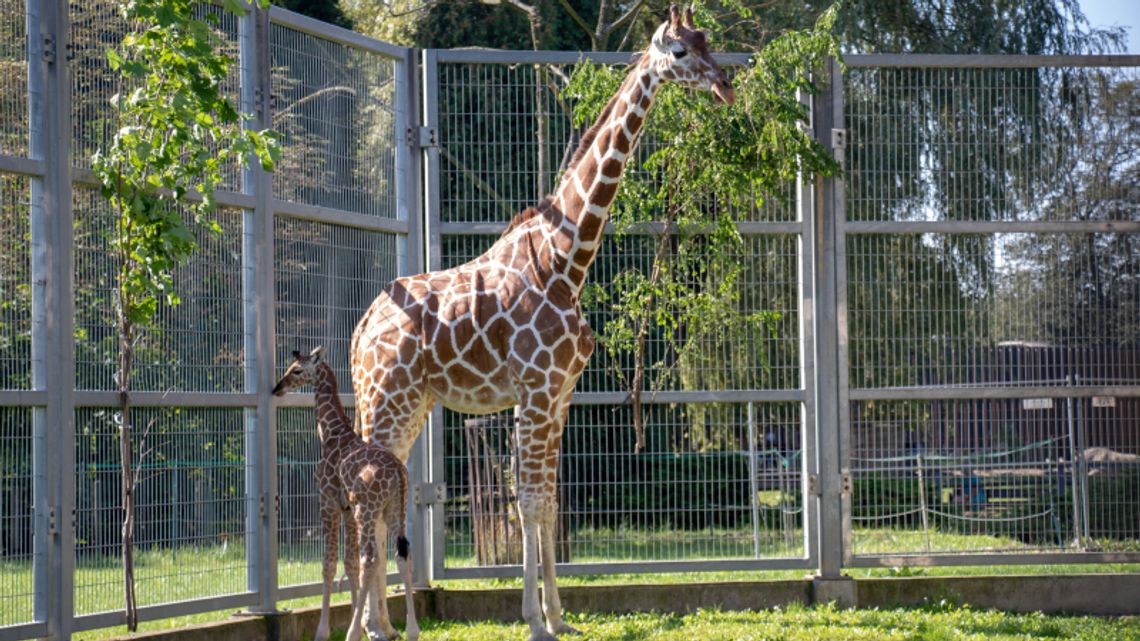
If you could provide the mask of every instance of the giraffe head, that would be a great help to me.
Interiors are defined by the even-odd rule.
[[[292,352],[294,359],[282,377],[277,383],[273,390],[274,395],[281,396],[290,391],[307,384],[315,384],[317,380],[317,366],[321,361],[322,347],[318,346],[308,355],[303,355],[297,351]]]
[[[719,102],[731,104],[735,101],[735,92],[726,74],[712,58],[705,33],[693,25],[691,8],[681,11],[675,3],[670,10],[670,18],[657,29],[647,54],[650,58],[649,62],[662,78],[689,88],[711,91]]]

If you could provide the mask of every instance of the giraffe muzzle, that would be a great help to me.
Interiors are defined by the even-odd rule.
[[[731,84],[727,81],[717,81],[712,84],[711,90],[715,98],[718,102],[730,105],[735,102],[735,91]]]

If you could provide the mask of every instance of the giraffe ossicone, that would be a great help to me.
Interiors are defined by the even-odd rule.
[[[435,402],[462,413],[487,414],[514,407],[519,455],[519,508],[523,531],[523,615],[531,630],[531,640],[549,640],[553,634],[576,631],[563,622],[555,578],[553,541],[557,508],[555,486],[561,440],[573,389],[594,349],[594,339],[579,304],[580,292],[599,249],[609,211],[626,164],[636,148],[648,110],[663,81],[711,92],[719,102],[731,104],[736,98],[730,81],[710,55],[705,34],[693,27],[691,10],[683,13],[674,5],[644,54],[640,56],[593,126],[587,131],[553,194],[515,217],[501,237],[480,257],[451,269],[395,279],[379,294],[359,322],[352,336],[351,359],[358,423],[363,439],[384,444],[404,462]],[[540,611],[537,581],[540,554],[544,587]]]
[[[339,388],[335,374],[322,357],[322,347],[316,347],[308,356],[294,350],[294,359],[272,391],[276,397],[309,383],[315,387],[315,413],[322,454],[315,471],[325,547],[322,562],[323,593],[321,614],[314,641],[325,641],[329,636],[329,615],[331,591],[337,565],[336,557],[341,519],[345,526],[345,571],[349,578],[353,607],[352,622],[346,637],[347,641],[357,641],[363,634],[365,601],[368,605],[368,628],[389,641],[400,636],[389,620],[386,597],[386,546],[379,543],[390,531],[397,539],[397,564],[405,584],[407,615],[406,631],[408,641],[416,641],[419,633],[413,605],[413,581],[406,535],[407,471],[403,462],[381,445],[362,442],[356,434],[339,399]]]

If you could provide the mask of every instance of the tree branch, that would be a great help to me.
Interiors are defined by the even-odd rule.
[[[573,21],[579,25],[591,40],[591,48],[596,51],[598,47],[598,40],[597,33],[591,29],[587,22],[582,17],[572,6],[568,0],[559,0],[559,2],[564,9],[570,16]],[[604,0],[601,7],[603,10],[610,0]]]

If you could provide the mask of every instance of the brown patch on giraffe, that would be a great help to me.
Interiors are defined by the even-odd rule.
[[[478,386],[483,380],[483,376],[469,369],[461,363],[457,363],[448,368],[447,373],[451,383],[460,389],[472,389]]]
[[[584,210],[586,204],[582,194],[580,194],[577,190],[573,190],[565,194],[565,206],[571,211],[580,211]]]
[[[568,338],[559,342],[554,346],[552,354],[555,362],[570,362],[570,360],[575,354],[575,341]]]
[[[616,192],[618,182],[606,184],[604,183],[596,183],[591,192],[591,200],[594,204],[602,206],[608,206],[612,201]]]
[[[538,351],[533,358],[533,362],[534,366],[543,370],[546,370],[552,366],[551,353],[547,350],[543,349]]]
[[[475,316],[481,322],[485,323],[502,311],[501,302],[496,291],[492,289],[477,296],[477,306],[475,312]]]
[[[602,228],[603,220],[601,217],[593,214],[586,213],[579,222],[579,234],[582,239],[595,240],[598,238]],[[581,262],[576,260],[574,262]]]
[[[529,324],[533,318],[538,309],[543,304],[543,298],[538,292],[531,290],[526,290],[519,298],[514,307],[510,312],[510,316],[515,325],[522,326]]]
[[[459,354],[465,353],[477,338],[477,333],[472,319],[469,317],[454,324],[452,328],[452,335],[455,341],[455,347]]]
[[[603,161],[600,169],[602,175],[612,179],[620,178],[622,173],[623,163],[615,158],[608,158]]]
[[[451,332],[443,332],[439,339],[430,344],[429,352],[433,353],[440,366],[445,365],[455,360],[459,353],[453,343]]]
[[[533,330],[529,327],[521,330],[516,334],[512,350],[514,354],[525,361],[529,361],[536,350],[539,346],[538,338]]]
[[[592,262],[596,254],[596,250],[592,249],[579,249],[574,253],[573,261],[584,268],[588,268]]]
[[[623,131],[617,131],[614,137],[614,148],[621,153],[628,156],[632,145],[631,140]]]

